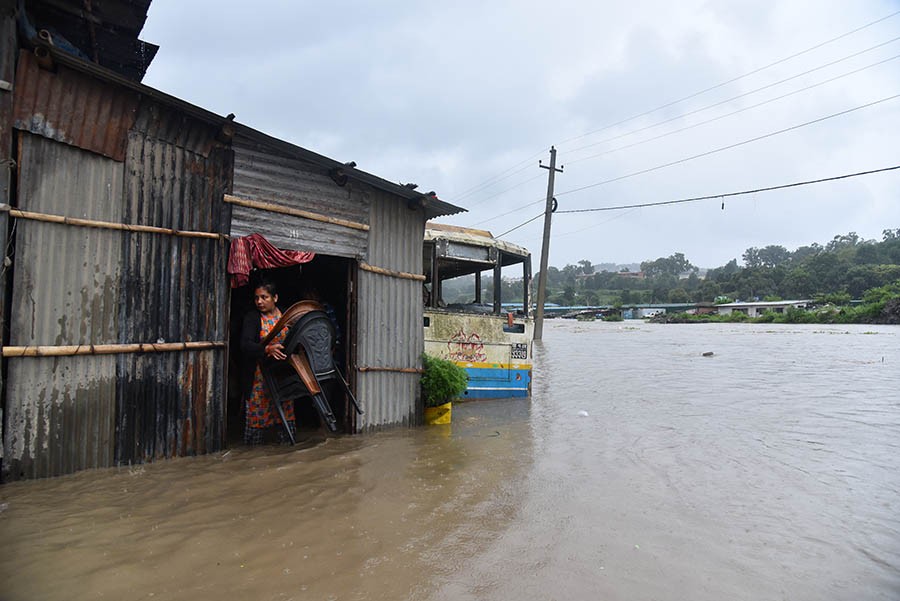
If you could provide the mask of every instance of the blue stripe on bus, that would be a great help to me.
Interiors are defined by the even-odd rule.
[[[469,376],[469,383],[467,391],[463,394],[463,398],[491,398],[524,397],[529,395],[529,388],[531,380],[530,369],[512,369],[511,368],[464,368]]]

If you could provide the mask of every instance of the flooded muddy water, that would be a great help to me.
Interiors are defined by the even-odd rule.
[[[868,326],[684,325],[549,321],[536,348],[533,399],[455,403],[452,424],[351,437],[312,437],[298,447],[236,448],[214,455],[0,486],[0,600],[111,599],[283,600],[306,599],[518,600],[523,599],[693,600],[895,600],[900,598],[900,328]]]

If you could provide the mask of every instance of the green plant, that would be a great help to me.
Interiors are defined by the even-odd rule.
[[[461,395],[466,389],[468,378],[465,370],[448,360],[424,354],[423,359],[424,372],[421,379],[422,396],[426,407],[432,407],[441,405]]]

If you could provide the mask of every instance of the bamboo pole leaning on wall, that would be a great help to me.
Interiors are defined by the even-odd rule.
[[[224,202],[236,205],[259,210],[283,214],[299,217],[311,220],[363,231],[369,231],[370,225],[366,224],[328,216],[304,210],[289,207],[271,202],[254,200],[243,198],[228,194],[224,194]]]
[[[365,271],[396,278],[420,281],[426,281],[426,275],[397,271],[370,265],[364,261],[360,261],[359,264],[360,268]]]
[[[187,351],[194,351],[226,348],[226,342],[183,342],[161,343],[137,343],[115,344],[48,346],[41,345],[31,346],[5,346],[0,349],[0,355],[7,358],[12,357],[52,357],[86,355],[98,355],[128,353],[141,353]]]
[[[58,224],[136,232],[154,233],[185,237],[215,239],[228,239],[227,235],[218,233],[181,230],[145,225],[117,223],[49,214],[26,211],[13,208],[3,203],[0,207],[0,211],[8,212],[11,217]]]
[[[362,373],[371,372],[385,372],[398,373],[421,374],[425,373],[423,368],[410,368],[388,367],[364,367],[357,367],[357,371]]]

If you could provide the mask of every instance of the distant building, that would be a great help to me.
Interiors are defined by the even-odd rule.
[[[645,279],[645,275],[643,271],[638,271],[634,272],[630,271],[626,271],[624,272],[617,272],[617,276],[624,278],[641,280]]]
[[[734,312],[740,312],[745,314],[749,317],[758,317],[767,311],[777,313],[783,313],[789,308],[801,308],[805,309],[811,301],[809,300],[789,300],[785,301],[736,302],[717,305],[719,315],[728,315]]]

